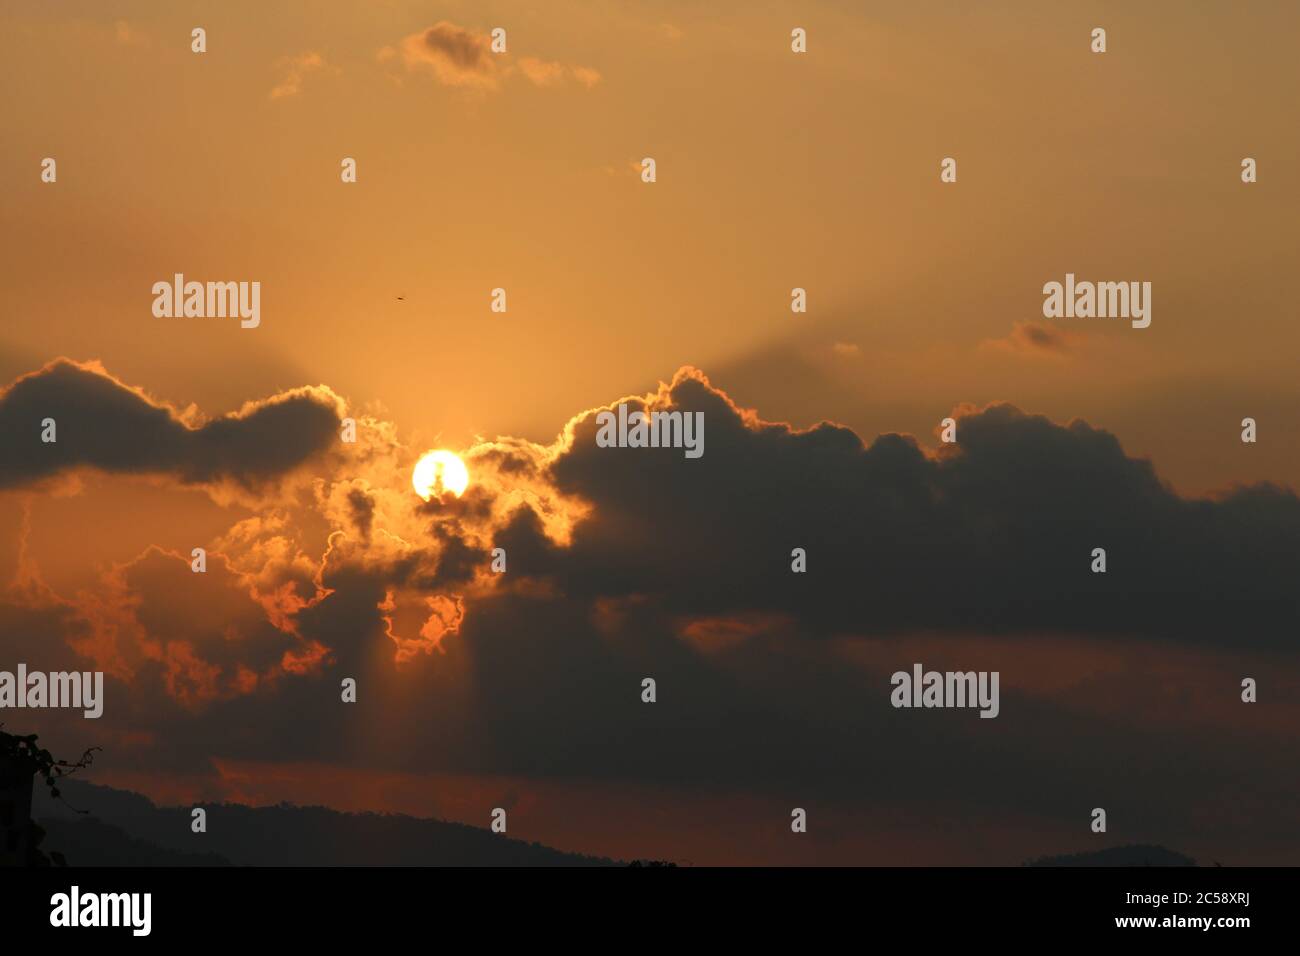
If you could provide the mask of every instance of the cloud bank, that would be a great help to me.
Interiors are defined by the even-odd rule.
[[[739,407],[697,369],[683,369],[655,391],[576,413],[548,446],[506,436],[463,451],[472,482],[464,497],[422,502],[408,485],[415,456],[389,421],[359,419],[357,444],[332,454],[341,400],[324,388],[293,390],[200,425],[96,369],[61,361],[19,380],[0,397],[7,487],[80,466],[159,476],[180,486],[224,478],[254,487],[312,457],[314,478],[238,511],[229,530],[210,542],[209,576],[192,575],[185,557],[154,548],[106,571],[97,587],[62,595],[29,563],[0,606],[7,650],[44,669],[92,660],[111,674],[102,732],[114,735],[117,761],[163,772],[199,772],[218,761],[317,762],[374,773],[431,771],[683,788],[692,793],[756,792],[777,798],[863,801],[890,814],[938,803],[929,812],[985,819],[1009,817],[1020,832],[1056,825],[1073,804],[1120,806],[1131,833],[1189,832],[1242,799],[1240,780],[1252,779],[1251,824],[1235,815],[1224,840],[1295,831],[1296,744],[1285,728],[1300,717],[1285,688],[1300,689],[1293,639],[1300,613],[1292,588],[1300,565],[1300,504],[1292,490],[1267,484],[1232,489],[1213,499],[1183,499],[1108,432],[1082,421],[1058,423],[1003,404],[955,409],[958,443],[929,450],[907,434],[862,438],[831,422],[801,431]],[[997,721],[890,708],[888,674],[919,660],[928,666],[1000,669],[1004,699]],[[670,449],[598,448],[595,415],[622,402],[646,410],[703,411],[708,450],[697,460]],[[1236,698],[1244,674],[1263,675],[1275,699],[1267,722]],[[50,464],[33,436],[41,415],[60,415],[60,459]],[[341,678],[358,681],[359,704],[339,703]],[[644,677],[657,679],[659,702],[640,702]],[[791,549],[807,550],[808,572],[791,573]],[[492,548],[506,549],[507,573],[490,572]],[[1091,573],[1095,547],[1107,549],[1107,573]],[[952,775],[979,785],[951,796]]]

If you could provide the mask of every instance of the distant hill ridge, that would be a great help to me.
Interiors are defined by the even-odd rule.
[[[1148,866],[1163,867],[1196,866],[1196,860],[1158,845],[1125,845],[1094,851],[1045,857],[1025,863],[1026,866],[1043,867],[1139,867]]]
[[[228,803],[206,804],[208,833],[191,832],[191,807],[159,807],[141,794],[69,779],[61,784],[66,803],[50,798],[44,787],[35,788],[33,816],[47,832],[41,849],[62,852],[70,866],[370,866],[620,866],[619,861],[564,852],[464,824],[387,813],[346,813],[319,806],[278,805],[260,808]],[[1032,867],[1128,867],[1195,866],[1197,861],[1159,845],[1126,845],[1088,852],[1041,857],[1023,864]],[[88,811],[88,816],[74,813],[72,807]]]
[[[69,866],[86,867],[113,867],[118,866],[141,867],[228,867],[230,861],[215,853],[195,853],[164,848],[130,835],[120,828],[94,817],[79,817],[74,819],[64,818],[45,819],[39,822],[45,833],[41,846],[44,851],[53,850],[63,854]]]
[[[138,793],[70,780],[61,784],[66,805],[50,798],[38,788],[31,815],[49,831],[42,849],[62,852],[70,865],[107,865],[98,861],[115,848],[141,865],[205,865],[312,866],[618,866],[619,861],[568,853],[464,824],[385,813],[346,813],[323,807],[283,804],[263,808],[227,803],[203,804],[207,812],[207,833],[191,832],[191,807],[159,807]],[[73,813],[72,808],[88,811],[89,818]]]

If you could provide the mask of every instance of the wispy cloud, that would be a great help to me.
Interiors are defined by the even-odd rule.
[[[601,83],[601,74],[595,68],[542,59],[531,55],[512,59],[510,55],[493,53],[491,37],[445,21],[441,21],[426,30],[406,36],[395,46],[382,47],[377,57],[382,62],[399,61],[408,73],[428,73],[444,86],[491,91],[498,90],[510,77],[521,76],[536,87],[553,88],[572,82],[589,89]]]
[[[1008,335],[1002,338],[986,340],[980,344],[981,350],[1002,352],[1029,357],[1065,358],[1078,350],[1084,339],[1083,335],[1041,322],[1020,321],[1016,323]]]
[[[295,96],[301,92],[303,81],[307,74],[319,71],[327,66],[325,59],[319,52],[308,51],[297,55],[285,57],[278,61],[277,65],[283,72],[283,78],[269,93],[271,100]]]

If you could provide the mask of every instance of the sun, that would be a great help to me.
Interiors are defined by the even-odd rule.
[[[427,502],[435,495],[439,495],[445,491],[451,491],[458,498],[464,494],[469,482],[468,470],[462,460],[455,454],[449,451],[440,449],[427,452],[421,457],[415,466],[412,477],[412,484],[417,494]]]

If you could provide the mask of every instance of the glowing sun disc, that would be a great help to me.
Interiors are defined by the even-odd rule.
[[[459,498],[468,487],[469,477],[466,466],[458,456],[448,450],[433,450],[423,455],[416,464],[412,476],[412,485],[417,494],[427,502],[436,494],[440,494],[444,491],[450,491]]]

